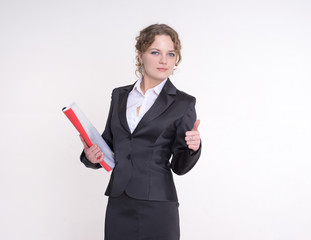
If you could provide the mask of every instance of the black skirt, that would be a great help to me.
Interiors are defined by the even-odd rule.
[[[106,212],[105,227],[105,240],[180,240],[179,215],[178,210],[179,202],[161,201],[138,200],[130,197],[125,194],[120,195],[122,196],[114,198],[112,197],[109,198]]]

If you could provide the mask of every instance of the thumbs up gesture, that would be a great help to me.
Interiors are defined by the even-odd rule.
[[[198,130],[198,127],[200,123],[200,120],[196,120],[196,122],[195,122],[192,130],[185,133],[185,140],[187,144],[189,149],[195,151],[197,151],[199,149],[201,140],[200,139],[200,134]]]

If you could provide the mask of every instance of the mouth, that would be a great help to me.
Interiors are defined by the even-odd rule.
[[[164,72],[168,70],[167,68],[157,68],[159,71]]]

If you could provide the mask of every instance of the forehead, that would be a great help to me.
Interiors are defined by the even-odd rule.
[[[151,48],[155,48],[161,50],[165,50],[172,51],[176,48],[174,48],[174,44],[170,36],[166,35],[156,35],[154,41],[150,46],[149,49]]]

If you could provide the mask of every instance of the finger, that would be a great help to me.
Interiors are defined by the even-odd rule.
[[[194,136],[195,134],[195,132],[193,131],[187,131],[185,135],[188,137],[188,136],[191,137],[189,136]]]
[[[98,157],[101,153],[101,152],[100,148],[96,147],[94,148],[92,148],[89,152],[88,150],[88,154],[91,156],[95,156]]]
[[[187,136],[194,136],[198,135],[199,136],[200,135],[199,131],[188,131],[184,134]]]
[[[200,121],[198,118],[194,124],[192,131],[198,131],[198,127],[200,123]]]
[[[88,158],[91,162],[95,164],[96,163],[97,163],[101,162],[104,158],[104,156],[102,152],[96,152],[98,153],[93,154],[95,153],[91,153],[88,157]]]
[[[196,146],[200,145],[200,141],[198,140],[194,141],[188,141],[185,143],[189,146],[187,147],[195,145]]]
[[[195,141],[199,139],[200,139],[200,137],[196,135],[189,135],[185,137],[186,142],[187,141],[191,141],[189,142],[194,141]]]
[[[98,146],[99,145],[94,144],[89,148],[90,152],[91,152],[95,154],[96,153],[101,150],[100,149]]]
[[[96,159],[100,159],[103,154],[100,149],[99,151],[95,152],[95,155]]]
[[[185,138],[186,141],[191,140],[189,141],[195,140],[199,140],[200,138],[200,136],[199,132],[195,132],[191,131],[193,132],[187,132]]]
[[[99,163],[104,160],[104,154],[102,152],[97,156],[96,161],[98,163]]]
[[[100,157],[98,159],[99,163],[100,162],[104,160],[104,155],[101,151]]]
[[[199,145],[192,145],[188,146],[188,148],[196,152],[199,148]]]
[[[92,158],[98,153],[101,151],[99,147],[95,144],[90,147],[86,149],[84,149],[85,153],[86,154],[88,158]]]
[[[100,160],[101,156],[102,158],[103,153],[99,151],[100,152],[95,153],[95,155],[94,155],[96,160]]]
[[[201,142],[201,141],[199,138],[198,140],[192,141],[188,141],[186,142],[188,146],[188,148],[195,146],[196,147],[200,146]]]

